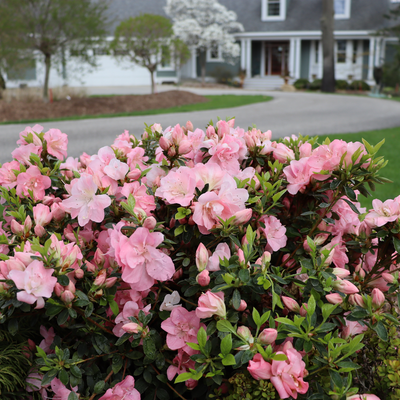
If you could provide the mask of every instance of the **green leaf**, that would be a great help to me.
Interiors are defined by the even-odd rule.
[[[344,368],[353,370],[361,368],[361,366],[353,362],[349,361],[343,361],[336,364],[341,368]]]
[[[195,343],[187,342],[186,344],[191,348],[195,350],[200,350],[200,346],[199,345]]]
[[[62,384],[66,386],[68,384],[69,380],[69,376],[66,370],[62,369],[63,370],[60,370],[58,374],[58,378],[61,382]]]
[[[234,365],[236,365],[235,357],[231,354],[227,354],[222,360],[222,364],[225,366]]]
[[[74,391],[71,391],[71,392],[68,397],[68,400],[79,400],[79,399],[77,395]]]
[[[150,357],[149,358],[154,360],[156,356],[156,348],[155,343],[152,337],[150,336],[146,336],[143,340],[143,350],[146,356]]]
[[[115,374],[117,374],[119,372],[123,365],[123,358],[118,354],[116,355],[114,355],[112,361],[112,369],[114,373]]]
[[[250,274],[248,269],[241,269],[238,274],[240,280],[244,283],[245,283],[249,282],[250,278]]]
[[[233,307],[237,310],[240,308],[241,300],[241,296],[239,291],[237,290],[239,289],[235,289],[233,293],[232,300]]]
[[[257,309],[255,308],[253,308],[252,314],[253,320],[259,329],[261,326],[261,318],[259,313]]]
[[[307,317],[310,321],[312,316],[315,312],[316,306],[316,302],[314,297],[315,296],[311,295],[307,303]]]
[[[287,356],[284,354],[275,354],[272,358],[273,360],[280,361],[285,361],[287,360]]]
[[[354,191],[354,190],[347,186],[344,187],[344,188],[346,195],[350,200],[355,201],[357,200],[357,197]]]
[[[192,373],[190,373],[186,372],[186,373],[179,374],[175,380],[174,383],[177,383],[184,382],[189,379],[192,379],[193,376]]]
[[[17,319],[10,319],[8,323],[8,330],[10,333],[10,334],[14,336],[18,331],[19,326],[18,321]]]
[[[232,338],[231,334],[226,335],[221,341],[221,346],[220,344],[221,352],[224,356],[228,354],[229,354],[232,348]]]
[[[336,387],[340,389],[343,387],[343,381],[341,376],[340,375],[340,374],[333,370],[330,370],[329,372],[331,379]]]
[[[236,331],[230,322],[226,320],[219,320],[217,323],[217,327],[218,331],[222,332],[226,332],[236,334]]]
[[[109,300],[109,305],[115,317],[116,316],[119,314],[119,308],[118,304],[115,300],[111,300],[110,302]]]
[[[81,379],[82,377],[82,372],[78,366],[76,365],[72,365],[70,369],[71,374],[77,378]]]
[[[387,340],[388,342],[388,334],[386,328],[382,322],[380,321],[378,321],[376,325],[372,327],[375,331],[380,339],[386,342]]]
[[[396,238],[398,237],[393,237],[393,244],[396,251],[396,252],[400,254],[400,239]]]
[[[174,236],[178,236],[184,232],[185,226],[186,225],[181,225],[177,227],[174,232]]]
[[[207,341],[207,335],[205,329],[202,327],[200,327],[199,332],[198,330],[197,337],[198,343],[201,349],[204,349],[205,346]]]
[[[157,398],[160,400],[168,400],[170,399],[170,395],[169,394],[165,389],[161,388],[157,388],[156,393]]]
[[[57,278],[58,283],[63,286],[67,286],[68,285],[70,280],[69,279],[67,275],[59,275]]]
[[[344,200],[356,214],[360,214],[360,212],[354,204],[350,201],[344,198],[342,198],[343,202]]]
[[[69,315],[68,309],[65,308],[58,316],[57,319],[58,326],[59,324],[60,326],[66,323],[68,319]]]
[[[93,391],[98,394],[102,392],[104,388],[105,384],[106,383],[102,380],[100,381],[98,381],[94,386],[94,387]]]

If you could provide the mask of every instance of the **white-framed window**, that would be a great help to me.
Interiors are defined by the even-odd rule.
[[[209,62],[222,62],[224,61],[222,55],[221,49],[220,46],[216,45],[209,49],[207,49],[206,61]]]
[[[346,53],[347,41],[345,40],[337,40],[336,43],[336,62],[339,63],[346,63]]]
[[[286,16],[286,0],[262,0],[261,6],[262,10],[261,21],[281,21],[285,20]]]
[[[334,0],[335,19],[349,19],[350,17],[351,4],[351,0]]]

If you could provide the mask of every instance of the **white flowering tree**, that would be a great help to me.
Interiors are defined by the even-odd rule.
[[[236,42],[232,33],[244,30],[242,24],[237,21],[237,16],[235,12],[230,11],[216,0],[167,0],[167,4],[164,11],[172,18],[174,34],[194,50],[195,48],[200,56],[201,64],[202,83],[204,84],[206,68],[206,50],[217,49],[225,60],[229,62],[238,57],[240,52],[240,47]]]

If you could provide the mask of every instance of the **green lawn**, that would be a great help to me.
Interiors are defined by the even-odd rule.
[[[142,116],[183,112],[189,112],[207,110],[211,110],[237,107],[262,102],[270,101],[273,97],[260,95],[211,95],[205,96],[209,101],[202,103],[197,103],[174,107],[142,111],[128,112],[113,114],[90,115],[80,116],[76,116],[48,119],[26,120],[1,122],[0,124],[28,123],[39,122],[46,122],[68,120],[73,120],[116,117],[129,116]]]
[[[382,156],[389,162],[383,170],[382,168],[380,175],[394,182],[381,185],[376,185],[376,191],[372,193],[374,197],[366,199],[365,197],[361,196],[360,197],[361,204],[365,207],[371,207],[371,203],[373,198],[377,198],[383,201],[400,195],[400,127],[387,129],[356,133],[323,135],[319,136],[319,140],[320,144],[327,136],[332,140],[337,139],[342,139],[348,142],[362,141],[363,138],[373,145],[377,144],[383,139],[385,139],[385,143],[378,152],[378,156]]]

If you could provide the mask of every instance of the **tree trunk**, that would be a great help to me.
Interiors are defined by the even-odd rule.
[[[334,39],[333,35],[334,25],[334,0],[322,0],[322,10],[321,25],[322,37],[323,59],[323,75],[321,87],[321,90],[325,92],[335,92],[335,78],[334,55]]]
[[[49,100],[48,92],[49,78],[50,71],[51,65],[51,55],[49,54],[45,54],[45,78],[43,90],[43,98],[44,102],[48,102]]]
[[[204,88],[205,84],[206,68],[206,51],[204,50],[203,49],[200,53],[201,74],[201,84]]]
[[[3,90],[7,89],[6,88],[6,83],[4,78],[0,70],[0,99],[2,99],[3,95]]]
[[[155,88],[154,75],[154,71],[152,70],[150,70],[151,76],[151,93],[154,94],[155,92]]]

